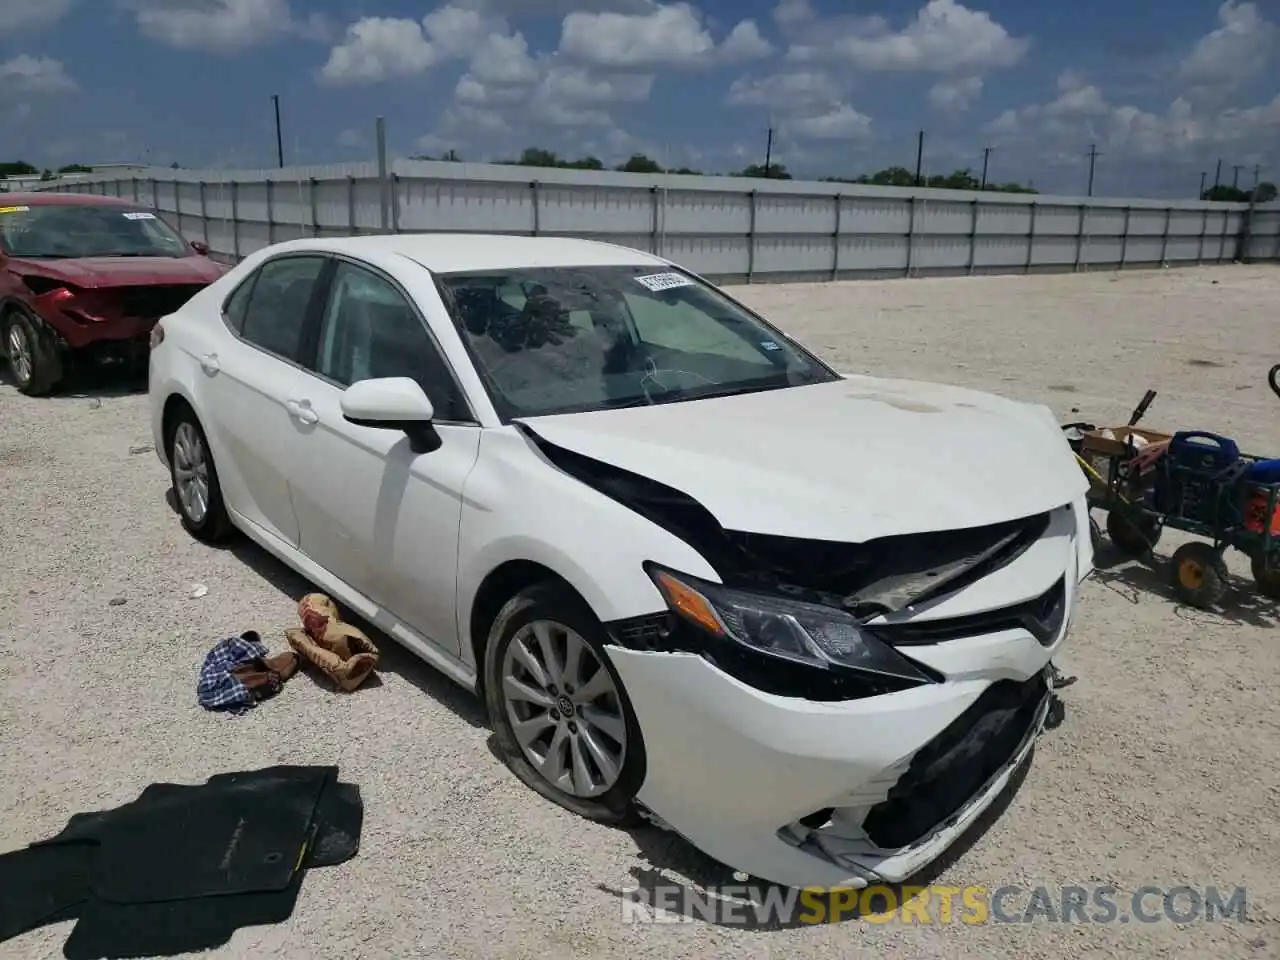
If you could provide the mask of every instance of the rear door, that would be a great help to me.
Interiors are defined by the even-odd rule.
[[[229,506],[250,521],[294,548],[299,544],[299,525],[291,503],[291,484],[298,473],[298,428],[310,419],[310,413],[290,403],[301,382],[312,378],[298,363],[305,351],[308,316],[322,305],[332,261],[317,254],[287,254],[267,261],[226,299],[223,318],[234,337],[223,338],[216,351],[197,357],[203,371],[201,409],[213,434],[220,478]]]

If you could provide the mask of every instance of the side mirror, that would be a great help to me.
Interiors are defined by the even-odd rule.
[[[418,383],[410,378],[395,377],[363,380],[351,385],[341,395],[340,406],[345,420],[357,426],[403,431],[408,437],[414,453],[428,453],[440,448],[442,441],[432,423],[434,412],[432,404]]]
[[[208,256],[210,253],[210,247],[202,241],[191,241],[190,245],[195,252],[203,256]]]

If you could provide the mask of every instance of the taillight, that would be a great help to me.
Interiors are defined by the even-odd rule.
[[[150,332],[149,344],[151,351],[155,349],[163,342],[165,333],[162,323],[157,322]]]

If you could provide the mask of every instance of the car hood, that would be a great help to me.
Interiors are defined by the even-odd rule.
[[[595,412],[528,418],[517,421],[544,441],[673,487],[702,503],[726,529],[799,538],[861,542],[884,536],[983,526],[1032,515],[1073,502],[1087,491],[1087,481],[1048,409],[966,389],[925,383],[854,376],[828,383],[734,396]]]
[[[144,286],[162,284],[208,284],[220,278],[225,273],[223,266],[204,256],[195,255],[186,257],[100,257],[73,259],[31,259],[13,258],[9,260],[9,269],[27,276],[35,275],[87,289],[124,286]]]

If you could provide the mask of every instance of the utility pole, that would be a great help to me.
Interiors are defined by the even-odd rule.
[[[1202,171],[1200,174],[1200,187],[1198,195],[1198,199],[1204,200],[1205,196],[1205,185],[1207,177],[1207,171]]]
[[[1087,196],[1092,198],[1093,192],[1096,160],[1098,153],[1096,144],[1091,144],[1089,152],[1089,169],[1087,191]]]
[[[767,136],[766,155],[764,173],[765,177],[772,177],[772,169],[771,165],[772,147],[774,131],[771,124],[768,129]]]
[[[1214,187],[1215,191],[1221,186],[1221,177],[1222,161],[1220,157],[1217,162],[1215,174]]]
[[[921,130],[918,135],[917,156],[916,160],[915,181],[915,185],[918,187],[922,186],[922,170],[923,148],[925,131]]]
[[[1244,168],[1244,165],[1233,165],[1233,180],[1232,185],[1233,189],[1238,189],[1239,174],[1240,170]]]
[[[282,138],[279,95],[273,93],[272,98],[274,109],[276,141],[277,147],[278,164],[280,168],[284,167],[283,143]]]
[[[1253,172],[1253,187],[1256,191],[1260,181],[1260,174],[1261,164],[1255,164]]]
[[[985,190],[987,180],[989,156],[993,148],[988,146],[983,149],[983,163],[980,190]]]

